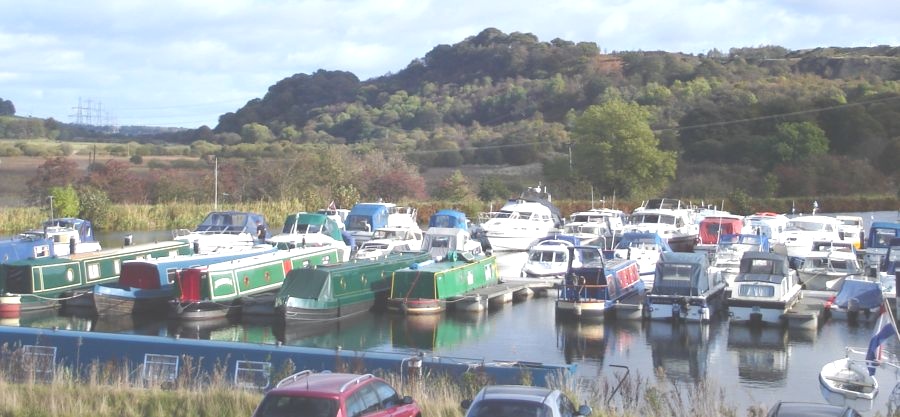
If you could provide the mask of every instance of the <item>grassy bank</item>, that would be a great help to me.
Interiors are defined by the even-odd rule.
[[[154,205],[124,204],[112,204],[101,219],[91,219],[98,229],[120,231],[169,230],[184,228],[192,229],[214,208],[213,204],[203,204],[178,202]],[[277,230],[288,213],[300,211],[314,211],[323,207],[298,200],[285,201],[260,201],[241,203],[219,202],[218,210],[236,210],[257,212],[265,216],[273,230]],[[817,199],[821,212],[856,212],[900,210],[900,198],[881,196],[850,196]],[[762,211],[789,213],[794,206],[799,213],[810,213],[813,200],[808,198],[798,199],[757,199],[741,201],[725,201],[725,209],[738,214],[747,214]],[[10,234],[34,227],[50,215],[48,208],[28,207],[0,207],[0,234]],[[399,202],[417,208],[419,224],[426,224],[431,214],[440,209],[453,208],[463,211],[474,220],[479,212],[500,209],[502,201],[487,203],[474,200],[460,202],[428,201]],[[575,200],[553,200],[564,216],[591,207],[591,201]],[[629,212],[641,202],[618,201],[616,207]]]
[[[188,416],[245,417],[250,415],[263,396],[262,392],[233,388],[224,374],[191,376],[189,370],[182,372],[175,384],[167,389],[146,386],[138,377],[141,370],[94,363],[84,377],[76,377],[65,369],[58,368],[54,376],[45,381],[18,370],[7,363],[0,378],[0,416],[133,417],[173,417]],[[763,416],[768,404],[740,411],[728,404],[727,395],[713,384],[700,384],[689,386],[673,385],[662,372],[651,378],[629,377],[617,392],[609,381],[595,380],[584,382],[576,390],[574,381],[561,379],[551,384],[563,390],[579,404],[586,403],[592,406],[595,416],[696,417]],[[472,397],[487,381],[474,374],[458,382],[441,376],[429,375],[411,381],[396,374],[379,374],[401,392],[416,399],[423,411],[423,416],[462,417],[464,413],[459,404],[462,399]]]

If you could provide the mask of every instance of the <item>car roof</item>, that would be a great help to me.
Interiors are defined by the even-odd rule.
[[[529,401],[538,402],[542,402],[556,390],[548,389],[550,388],[517,385],[491,385],[483,388],[478,398],[485,400],[500,399],[507,399]]]
[[[352,391],[355,386],[358,386],[369,380],[378,379],[370,374],[361,375],[357,374],[324,372],[318,373],[314,373],[310,371],[302,371],[281,380],[270,392],[280,394],[307,394],[327,396],[328,395],[339,395],[345,392]]]
[[[776,413],[770,415],[781,417],[836,417],[848,415],[849,408],[829,404],[802,402],[779,402],[775,407]]]

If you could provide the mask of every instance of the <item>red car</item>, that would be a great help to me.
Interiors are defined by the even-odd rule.
[[[382,379],[369,374],[360,375],[356,374],[322,372],[317,374],[307,370],[292,375],[280,381],[273,389],[268,392],[253,414],[254,417],[359,417],[364,415],[368,417],[421,417],[420,409],[410,396],[400,396],[395,389]]]

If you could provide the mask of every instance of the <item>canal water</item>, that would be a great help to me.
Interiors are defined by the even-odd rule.
[[[555,293],[511,304],[481,314],[447,313],[435,316],[407,317],[389,314],[369,314],[327,326],[290,325],[278,327],[268,318],[246,319],[239,321],[180,322],[158,317],[131,317],[97,318],[88,316],[47,314],[25,317],[2,324],[8,325],[136,334],[291,345],[350,350],[406,353],[424,351],[437,355],[492,360],[516,360],[559,364],[577,363],[577,377],[584,380],[610,379],[624,367],[645,378],[654,378],[654,370],[661,368],[672,383],[691,384],[704,381],[724,390],[728,404],[738,407],[738,415],[745,415],[748,407],[758,405],[767,407],[780,400],[842,403],[843,398],[826,396],[818,381],[818,373],[824,364],[844,356],[847,346],[864,351],[873,333],[874,324],[853,325],[845,321],[829,320],[816,330],[765,328],[730,325],[724,315],[707,324],[674,324],[654,322],[608,320],[604,324],[556,321],[554,308]],[[876,374],[881,389],[874,401],[848,403],[868,415],[885,414],[889,404],[898,404],[900,393],[892,394],[900,376],[893,368],[881,367]],[[498,254],[501,276],[517,276],[525,258],[525,253]],[[134,232],[134,243],[169,239],[170,232]],[[99,235],[104,247],[120,246],[128,232]],[[866,223],[876,220],[895,221],[896,212],[866,213]],[[887,354],[900,352],[899,344],[892,340],[884,347]]]

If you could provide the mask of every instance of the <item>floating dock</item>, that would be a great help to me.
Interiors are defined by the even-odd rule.
[[[787,312],[782,316],[788,328],[807,329],[817,329],[821,323],[824,323],[825,303],[836,292],[830,291],[801,290],[801,299]]]

